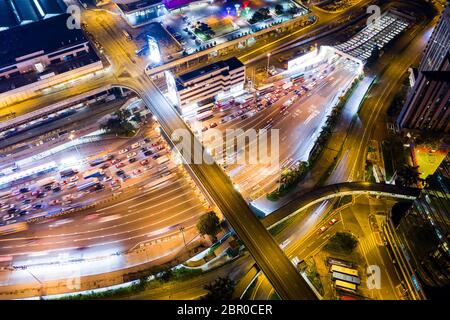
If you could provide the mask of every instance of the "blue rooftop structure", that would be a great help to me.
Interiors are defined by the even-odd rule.
[[[62,14],[66,12],[67,7],[63,0],[0,0],[0,31],[6,29],[21,25],[46,19],[53,16]]]
[[[64,14],[36,22],[8,29],[0,32],[0,63],[0,68],[16,63],[16,58],[20,57],[41,51],[48,53],[68,47],[87,42],[87,41],[81,29],[73,29],[71,30],[66,27],[66,22],[70,14]],[[45,35],[45,41],[42,40]]]

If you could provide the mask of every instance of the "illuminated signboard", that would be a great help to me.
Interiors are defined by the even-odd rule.
[[[178,100],[178,96],[175,79],[171,72],[167,71],[164,72],[165,75],[168,92],[168,97],[170,101],[171,102],[176,106],[178,106],[179,102]]]
[[[151,62],[155,64],[159,64],[161,61],[161,56],[158,44],[157,43],[156,39],[150,36],[147,36],[148,45],[149,49],[149,58]]]

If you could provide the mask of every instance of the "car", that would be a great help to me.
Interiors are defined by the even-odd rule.
[[[62,205],[68,205],[72,203],[72,200],[70,199],[64,201],[63,200]]]
[[[122,187],[119,185],[115,185],[111,187],[111,190],[114,191],[119,189]]]
[[[136,152],[132,152],[128,154],[127,155],[128,160],[129,159],[134,157],[138,154]]]
[[[327,227],[326,229],[326,226],[322,226],[319,230],[319,232],[317,233],[321,234],[326,231]]]
[[[143,142],[144,141],[146,143],[152,142],[151,141],[151,139],[149,138],[144,138]]]
[[[121,177],[122,181],[125,181],[129,179],[131,177],[129,175],[125,174],[124,173]]]
[[[43,205],[38,203],[36,204],[35,204],[31,207],[36,210],[42,209]]]
[[[57,199],[53,199],[55,200],[51,200],[49,203],[49,205],[53,206],[56,205],[61,204],[61,201]]]
[[[145,156],[149,156],[153,154],[154,153],[150,150],[149,150],[145,152],[144,153]]]
[[[27,210],[21,210],[17,213],[21,216],[23,216],[29,214],[29,211]]]
[[[67,185],[67,189],[71,189],[76,187],[77,185],[77,183],[76,182],[72,182]]]
[[[27,205],[25,204],[30,204],[31,203],[31,199],[26,199],[22,201],[22,204]]]
[[[137,159],[135,158],[130,158],[129,161],[129,163],[133,163],[137,161]]]
[[[23,206],[19,209],[21,210],[24,211],[22,210],[27,210],[31,208],[31,204],[28,204]]]
[[[217,127],[217,123],[214,122],[210,124],[209,127],[212,128]]]
[[[2,219],[3,221],[7,221],[14,218],[15,214],[14,216],[14,213],[8,213],[8,214],[3,216]]]
[[[116,175],[120,176],[121,175],[125,174],[124,170],[118,170],[117,172],[116,170]]]
[[[208,130],[208,127],[206,126],[202,128],[202,132],[204,132]]]
[[[20,191],[18,192],[22,193],[26,193],[30,191],[31,190],[27,187],[24,187],[18,190]]]
[[[110,162],[114,165],[121,162],[121,160],[119,159],[115,159]]]
[[[142,170],[138,169],[134,169],[132,173],[136,176],[138,176],[142,174]]]
[[[137,141],[135,144],[134,142],[131,146],[131,149],[135,149],[139,147],[140,145]]]
[[[112,177],[110,176],[104,176],[104,177],[103,181],[106,182],[112,180]]]
[[[129,149],[127,148],[125,148],[121,150],[117,153],[119,154],[123,154],[129,152]]]
[[[141,148],[141,151],[144,153],[149,150],[148,147],[145,147]]]
[[[101,165],[100,168],[101,169],[105,169],[109,168],[110,164],[109,166],[109,163],[105,163]]]
[[[121,168],[125,166],[126,165],[122,162],[119,163],[115,165],[117,169],[118,168]]]
[[[148,165],[144,167],[144,171],[145,169],[147,171],[152,169],[154,167],[152,165]]]
[[[140,162],[141,166],[142,164],[143,166],[148,164],[149,162],[149,160],[147,159],[143,159],[145,160],[141,160]]]
[[[151,157],[156,160],[157,159],[161,156],[159,154],[155,154]]]
[[[44,198],[46,195],[47,194],[43,192],[39,192],[36,196],[36,198]]]
[[[72,176],[69,180],[71,182],[75,182],[79,180],[79,177],[75,175],[76,176]]]
[[[22,194],[17,197],[16,198],[18,201],[26,199],[26,195],[24,194]]]
[[[334,218],[332,219],[328,222],[329,224],[330,225],[334,225],[337,221],[338,223],[338,220]]]
[[[101,215],[99,214],[94,214],[96,213],[88,215],[83,219],[87,221],[88,221],[96,219]]]
[[[62,191],[60,190],[62,190],[60,186],[57,186],[51,190],[55,193]]]

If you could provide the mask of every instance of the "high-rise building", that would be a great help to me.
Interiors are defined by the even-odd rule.
[[[418,70],[418,75],[413,87],[408,94],[405,104],[397,120],[398,127],[416,130],[423,130],[446,133],[450,132],[450,2],[448,2],[427,45],[425,52]]]
[[[191,71],[178,76],[176,80],[177,89],[179,100],[179,107],[181,112],[185,117],[196,113],[200,114],[211,109],[215,101],[223,99],[237,93],[241,93],[244,88],[245,78],[245,65],[238,59],[234,57],[226,60],[222,60]]]
[[[439,69],[435,71],[419,71],[419,75],[407,98],[406,103],[401,112],[398,118],[398,123],[400,127],[410,129],[434,131],[447,133],[450,132],[450,52],[443,61]]]
[[[433,32],[425,50],[425,52],[420,65],[419,68],[420,71],[434,71],[438,69],[442,64],[447,54],[450,50],[450,1],[447,1],[447,4],[444,10],[436,27]]]
[[[436,299],[443,297],[449,293],[450,287],[450,156],[448,155],[436,172],[427,179],[427,186],[423,189],[421,194],[405,212],[393,210],[389,222],[384,225],[384,230],[388,243],[388,248],[396,263],[399,273],[403,277],[403,281],[410,297]]]

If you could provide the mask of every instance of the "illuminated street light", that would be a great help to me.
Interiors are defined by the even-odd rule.
[[[82,158],[82,157],[77,147],[76,143],[75,142],[74,146],[77,153],[80,159]],[[74,133],[71,133],[68,138],[73,142],[73,141],[75,138],[75,137]]]
[[[267,75],[269,75],[270,61],[270,59],[271,53],[268,53],[267,56]]]

